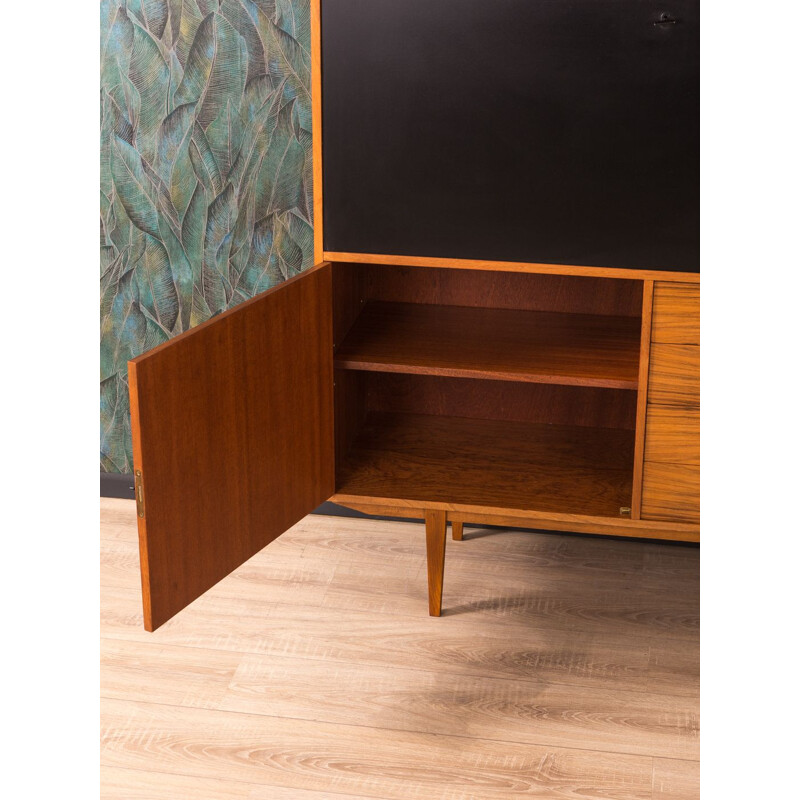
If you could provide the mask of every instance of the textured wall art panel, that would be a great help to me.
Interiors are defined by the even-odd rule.
[[[101,472],[132,472],[126,361],[310,266],[313,260],[309,0],[102,0],[101,5],[100,177]]]

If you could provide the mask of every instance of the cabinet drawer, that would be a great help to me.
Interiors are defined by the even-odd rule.
[[[654,284],[653,315],[651,341],[666,344],[683,344],[700,345],[700,291],[698,285],[660,282]]]
[[[647,410],[645,437],[645,448],[644,457],[645,461],[691,465],[700,465],[700,409],[670,407],[650,405]]]
[[[648,401],[653,404],[672,406],[682,406],[699,407],[700,397],[700,346],[684,345],[674,345],[654,343],[651,346],[648,391]]]
[[[668,464],[644,461],[641,515],[642,519],[692,522],[699,522],[700,510],[700,468],[696,465]]]

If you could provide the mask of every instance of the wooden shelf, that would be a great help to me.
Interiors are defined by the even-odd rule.
[[[337,493],[418,502],[445,502],[537,511],[620,517],[620,507],[631,505],[634,431],[626,430],[538,424],[427,415],[370,413],[346,458],[337,471]]]
[[[586,386],[632,389],[638,388],[639,343],[641,322],[640,318],[406,303],[372,302],[366,305],[335,355],[335,366],[339,368]]]

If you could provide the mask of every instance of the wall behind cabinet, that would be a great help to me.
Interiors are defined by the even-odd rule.
[[[102,0],[101,4],[100,178],[101,472],[132,472],[132,461],[126,361],[312,265],[313,260],[309,0]]]

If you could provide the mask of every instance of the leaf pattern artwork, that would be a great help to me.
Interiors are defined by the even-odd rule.
[[[313,260],[309,0],[101,0],[100,181],[101,471],[129,473],[133,470],[126,361],[309,267]]]

